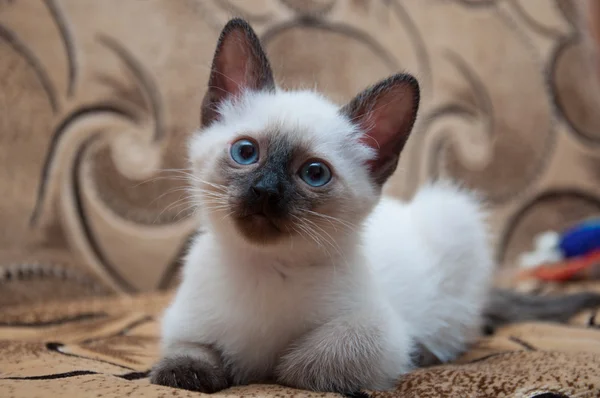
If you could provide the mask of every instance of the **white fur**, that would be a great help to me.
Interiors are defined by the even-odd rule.
[[[411,370],[413,366],[411,355],[418,342],[442,360],[452,360],[479,334],[481,310],[487,295],[493,267],[480,205],[473,195],[444,182],[425,186],[409,204],[390,198],[378,199],[378,189],[369,182],[367,169],[359,166],[374,154],[356,140],[357,129],[348,119],[339,115],[337,106],[313,92],[279,92],[274,93],[247,93],[236,102],[227,103],[221,109],[222,119],[193,137],[189,154],[199,184],[210,179],[215,160],[238,134],[258,133],[273,125],[300,132],[294,138],[306,142],[333,165],[344,187],[350,208],[335,215],[356,228],[354,233],[333,228],[326,230],[331,239],[318,245],[309,239],[297,237],[267,246],[254,246],[243,239],[223,212],[202,210],[207,230],[195,239],[186,260],[182,283],[163,320],[162,327],[164,357],[188,351],[189,344],[209,344],[218,348],[237,383],[269,380],[284,372],[281,382],[292,381],[302,369],[302,361],[342,361],[364,351],[367,360],[362,388],[391,389],[398,376]],[[302,387],[327,388],[327,379],[318,381],[298,384]],[[324,371],[312,374],[315,378],[332,376]],[[311,357],[307,351],[319,352]]]

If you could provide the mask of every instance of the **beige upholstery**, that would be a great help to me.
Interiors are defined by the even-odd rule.
[[[417,75],[424,90],[419,122],[389,190],[407,196],[425,179],[448,174],[485,193],[494,211],[493,225],[498,235],[496,250],[499,261],[512,261],[518,252],[530,246],[533,233],[562,226],[600,211],[600,115],[596,110],[598,91],[584,48],[571,1],[460,1],[260,0],[246,1],[80,0],[0,1],[0,187],[0,266],[5,272],[0,304],[24,303],[50,295],[54,298],[154,290],[172,285],[178,257],[194,227],[183,190],[184,182],[165,169],[185,169],[185,138],[198,126],[200,102],[218,32],[231,15],[243,15],[253,24],[263,40],[280,84],[286,87],[317,87],[341,102],[378,79],[403,69]]]

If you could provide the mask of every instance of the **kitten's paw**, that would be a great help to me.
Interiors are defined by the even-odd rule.
[[[356,393],[361,390],[361,385],[350,376],[347,377],[340,372],[336,373],[328,373],[325,371],[318,372],[317,370],[311,372],[309,369],[303,370],[289,368],[284,370],[279,369],[276,379],[276,383],[288,387],[303,390],[322,392],[332,392],[347,395]]]
[[[201,360],[187,356],[165,357],[155,366],[151,372],[150,377],[151,383],[171,387],[178,388],[205,393],[212,393],[220,391],[229,387],[229,382],[224,369]]]
[[[349,315],[340,316],[315,329],[295,342],[287,353],[281,357],[275,369],[276,381],[280,384],[301,389],[323,392],[333,392],[345,394],[353,394],[363,389],[374,390],[387,390],[393,388],[398,377],[412,369],[410,354],[410,339],[400,320],[396,319],[392,310],[384,305],[380,308],[367,307],[364,312],[355,311]]]
[[[377,365],[366,355],[362,358],[352,358],[342,352],[334,353],[326,351],[313,350],[311,351],[299,351],[293,352],[282,358],[275,371],[277,384],[299,389],[323,392],[331,392],[343,394],[351,394],[372,386],[377,372]]]

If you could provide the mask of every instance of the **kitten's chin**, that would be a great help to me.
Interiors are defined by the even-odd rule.
[[[276,243],[286,236],[285,229],[275,221],[261,214],[254,214],[235,218],[234,219],[235,225],[244,239],[250,243],[258,245],[267,245]]]

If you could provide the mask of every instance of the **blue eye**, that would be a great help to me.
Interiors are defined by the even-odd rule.
[[[242,139],[237,141],[232,145],[230,150],[230,154],[233,160],[237,163],[243,165],[249,165],[258,162],[258,149],[257,145],[253,142],[247,139]]]
[[[313,187],[319,187],[323,186],[328,183],[331,179],[332,175],[330,170],[328,166],[321,162],[317,161],[310,161],[303,165],[300,170],[300,176],[304,182]]]

